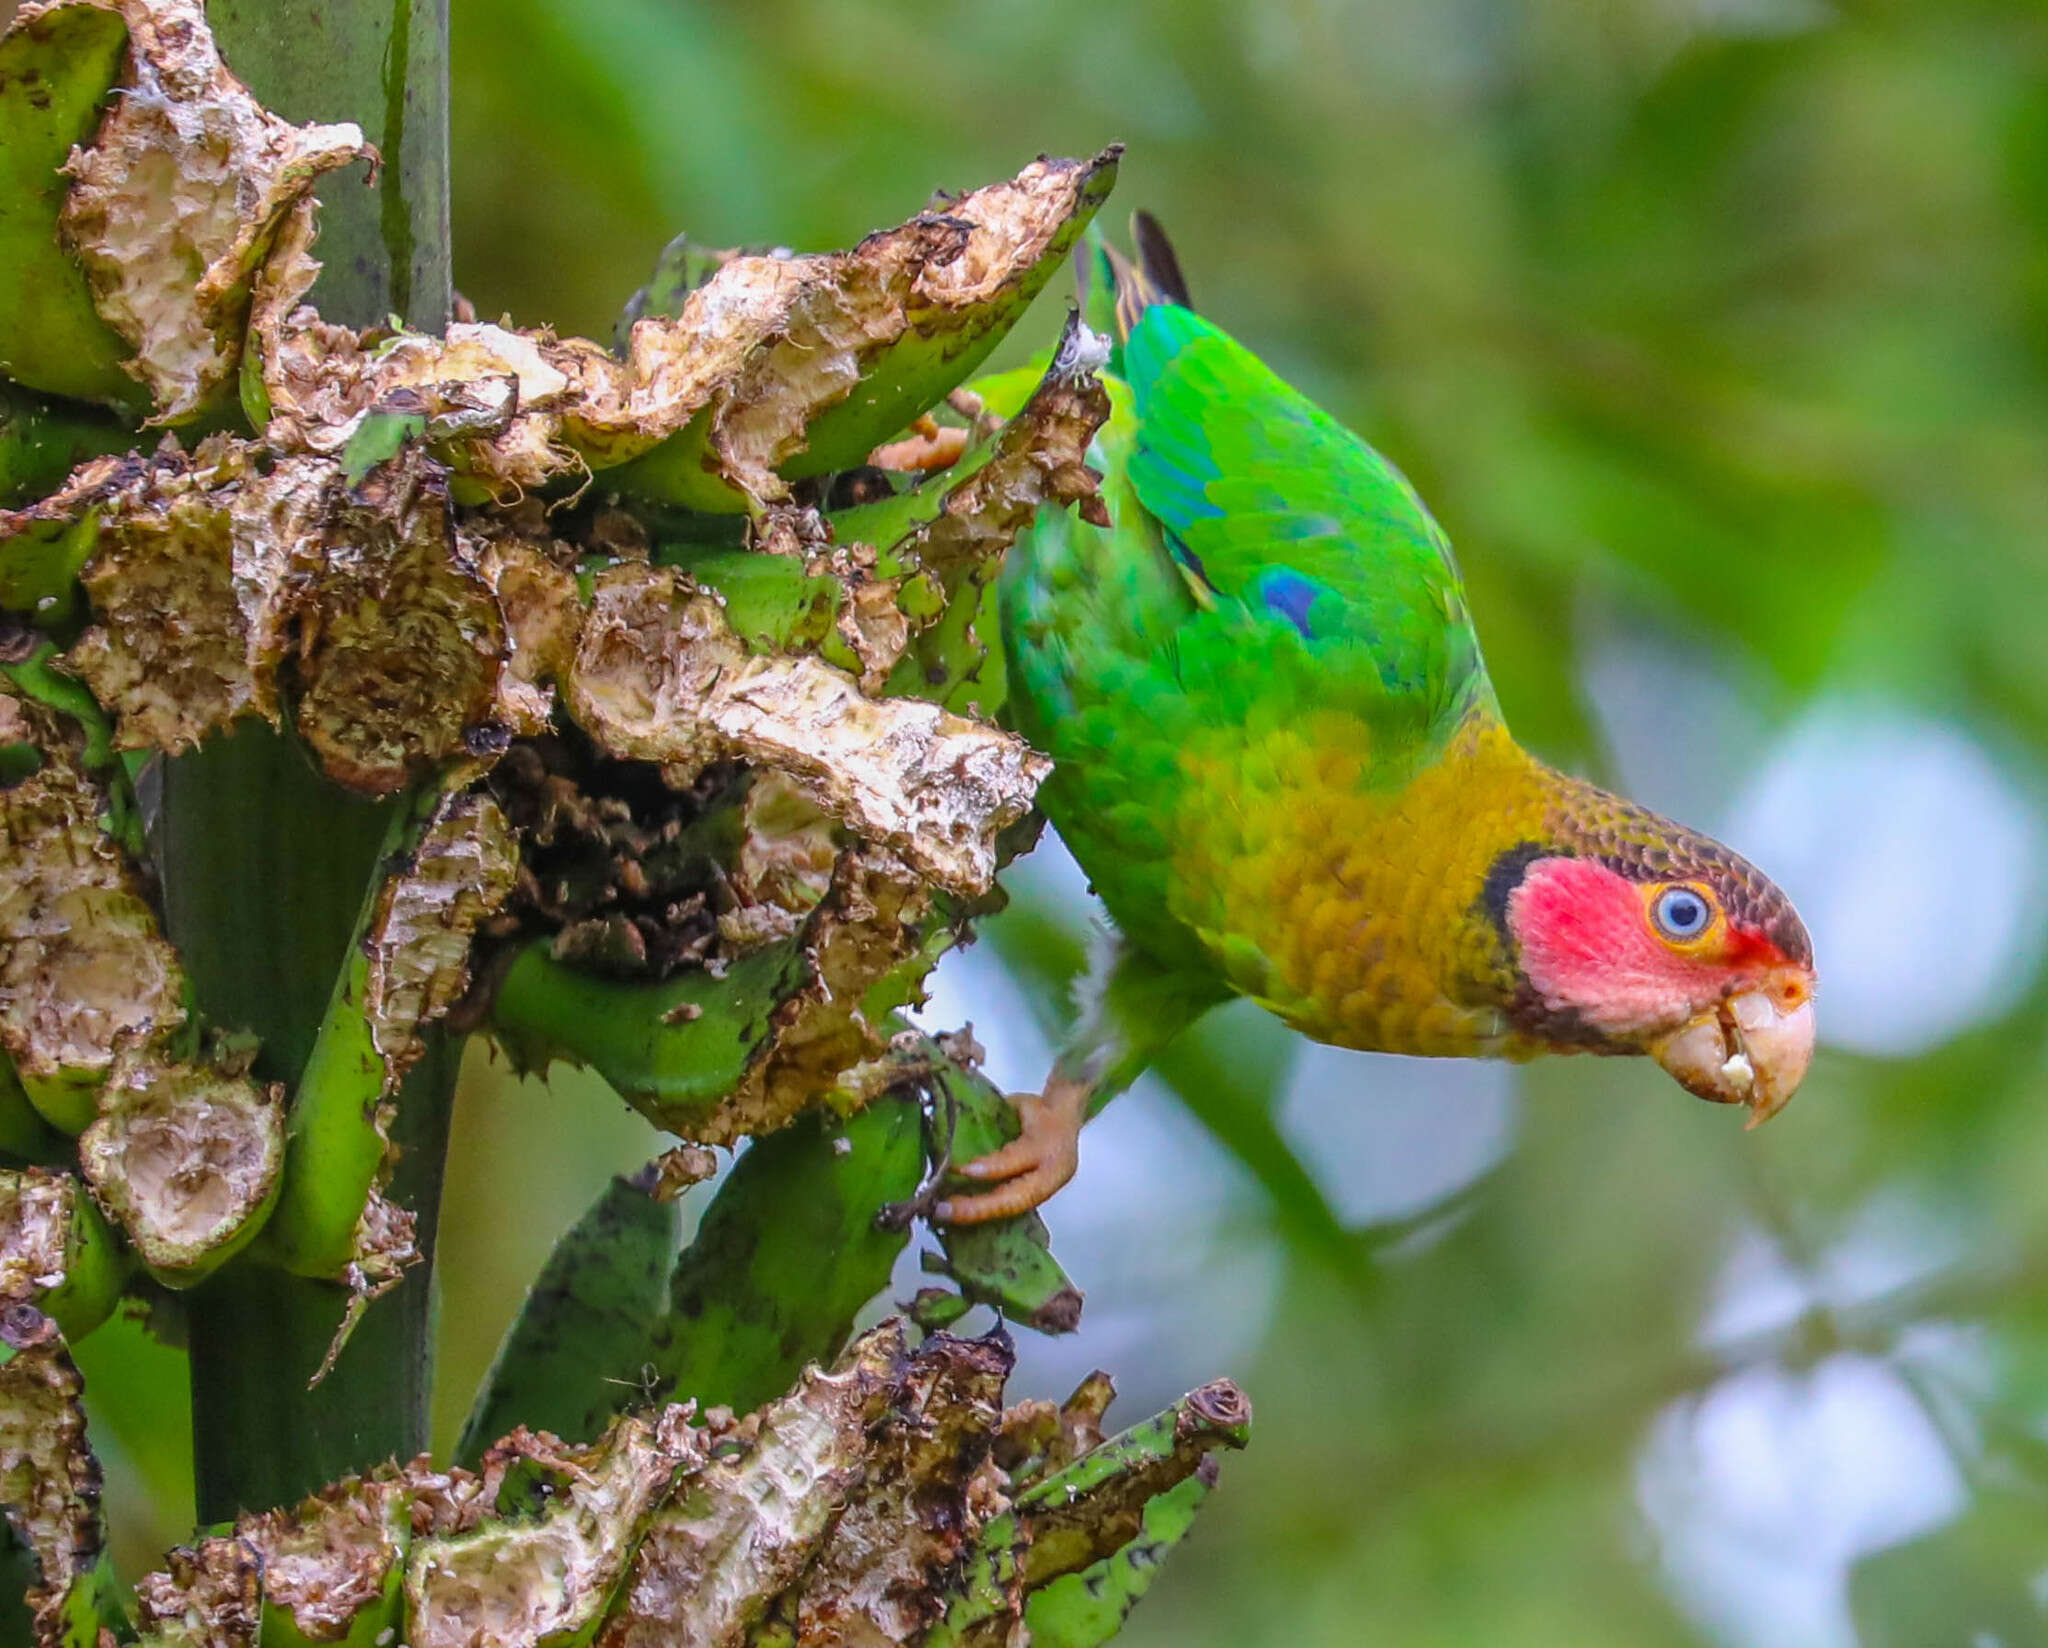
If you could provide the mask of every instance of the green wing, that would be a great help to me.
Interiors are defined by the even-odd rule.
[[[1372,701],[1372,718],[1404,739],[1432,744],[1448,734],[1472,703],[1492,701],[1462,585],[1448,542],[1408,483],[1384,458],[1290,387],[1240,344],[1184,307],[1158,302],[1142,311],[1122,349],[1122,365],[1132,392],[1136,433],[1127,473],[1138,500],[1159,525],[1200,606],[1220,618],[1260,627],[1282,622],[1301,633],[1333,696]]]
[[[1397,790],[1434,757],[1473,704],[1493,705],[1454,564],[1441,534],[1401,477],[1379,456],[1285,385],[1248,353],[1181,306],[1155,302],[1133,319],[1120,377],[1104,375],[1112,413],[1089,452],[1112,525],[1094,526],[1067,510],[1045,510],[1007,556],[1000,593],[1012,724],[1057,763],[1040,798],[1125,933],[1157,957],[1183,956],[1189,969],[1224,964],[1200,935],[1222,930],[1221,887],[1178,867],[1192,826],[1227,812],[1256,840],[1273,778],[1272,746],[1328,710],[1359,722],[1365,783]]]

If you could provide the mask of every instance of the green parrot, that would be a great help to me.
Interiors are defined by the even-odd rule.
[[[1528,1058],[1543,1052],[1649,1053],[1691,1093],[1769,1118],[1804,1077],[1814,1042],[1812,942],[1789,900],[1767,877],[1720,843],[1541,763],[1504,726],[1449,543],[1412,488],[1389,462],[1191,308],[1175,256],[1154,221],[1137,215],[1135,265],[1093,240],[1082,255],[1088,314],[1114,335],[1104,375],[1112,410],[1092,452],[1110,525],[1049,509],[1011,550],[999,588],[1010,714],[1017,729],[1055,760],[1041,802],[1113,917],[1117,931],[1041,1094],[1020,1096],[1020,1138],[957,1170],[988,1188],[940,1202],[936,1217],[962,1223],[1013,1215],[1042,1202],[1073,1175],[1081,1124],[1201,1013],[1242,994],[1324,1043],[1407,1054]]]

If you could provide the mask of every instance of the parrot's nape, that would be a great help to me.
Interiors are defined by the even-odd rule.
[[[1410,1054],[1526,1058],[1543,1052],[1649,1053],[1692,1094],[1749,1107],[1753,1126],[1782,1108],[1806,1072],[1814,1041],[1812,944],[1789,900],[1759,871],[1715,841],[1545,765],[1517,746],[1502,722],[1448,542],[1398,471],[1191,308],[1177,262],[1156,223],[1139,213],[1134,266],[1093,240],[1081,258],[1089,319],[1116,338],[1104,377],[1112,410],[1093,450],[1109,526],[1048,510],[1010,552],[1000,590],[1012,719],[1056,763],[1041,800],[1118,925],[1043,1094],[1020,1097],[1021,1137],[958,1171],[992,1188],[939,1203],[934,1216],[959,1223],[1007,1216],[1037,1205],[1073,1175],[1081,1124],[1197,1016],[1236,993],[1250,996],[1314,1039],[1350,1047]]]

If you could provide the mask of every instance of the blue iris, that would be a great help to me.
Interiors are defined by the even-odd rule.
[[[1691,888],[1680,886],[1667,889],[1654,903],[1653,912],[1657,925],[1668,936],[1681,940],[1696,937],[1708,927],[1713,914],[1705,898]]]

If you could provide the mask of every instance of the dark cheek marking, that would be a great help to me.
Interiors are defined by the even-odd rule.
[[[1519,1032],[1555,1048],[1597,1053],[1620,1053],[1634,1050],[1615,1046],[1605,1033],[1585,1020],[1577,1009],[1569,1006],[1555,1007],[1546,1002],[1525,981],[1518,984],[1508,1007],[1508,1017]]]
[[[1489,869],[1482,888],[1480,903],[1482,910],[1504,942],[1511,943],[1508,925],[1508,908],[1511,897],[1534,861],[1557,854],[1557,848],[1535,841],[1524,841],[1509,848],[1496,857]]]

